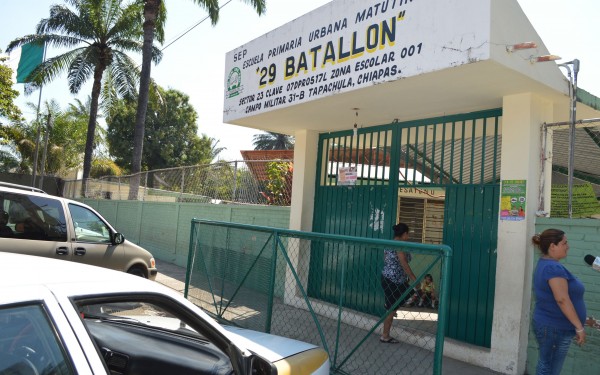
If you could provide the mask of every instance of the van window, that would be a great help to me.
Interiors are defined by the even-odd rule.
[[[73,222],[77,241],[82,242],[105,243],[110,243],[111,241],[109,227],[92,211],[82,206],[73,204],[69,204],[69,208]]]
[[[0,237],[6,237],[48,241],[67,242],[67,237],[66,222],[63,207],[60,201],[55,199],[44,197],[24,195],[4,192],[0,194],[0,209]]]

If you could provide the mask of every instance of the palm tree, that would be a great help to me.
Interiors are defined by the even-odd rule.
[[[91,99],[88,98],[85,104],[76,98],[75,104],[69,104],[67,110],[62,110],[57,101],[53,99],[44,103],[41,111],[44,115],[28,123],[20,122],[6,128],[6,135],[7,147],[19,162],[18,166],[12,168],[16,171],[29,174],[33,168],[34,157],[36,149],[36,138],[38,138],[38,129],[43,129],[42,134],[48,132],[47,155],[46,162],[43,166],[46,173],[51,175],[64,174],[74,170],[81,165],[81,157],[84,153],[89,109]],[[95,140],[102,141],[102,128],[97,126]],[[34,112],[38,109],[36,104],[29,102],[25,104],[29,110]],[[47,130],[49,117],[52,121],[52,126]],[[38,159],[38,170],[42,161]]]
[[[119,94],[123,96],[134,96],[139,72],[136,64],[125,52],[142,52],[142,25],[143,21],[141,4],[137,2],[124,6],[122,0],[64,0],[75,9],[73,10],[64,5],[53,5],[50,9],[50,17],[41,20],[37,26],[36,34],[25,36],[14,40],[8,45],[7,52],[26,43],[44,44],[69,49],[67,52],[46,60],[31,73],[27,80],[39,85],[48,83],[61,73],[67,70],[70,93],[78,93],[82,86],[89,78],[93,79],[87,134],[83,166],[83,175],[84,181],[90,174],[99,103],[104,73],[108,72]],[[158,62],[162,52],[148,44],[148,58]]]
[[[255,150],[289,150],[294,148],[294,141],[293,137],[283,134],[272,132],[266,132],[268,133],[257,134],[253,136],[253,145]]]
[[[157,37],[162,37],[162,35],[157,27],[163,24],[166,13],[163,0],[144,0],[144,10],[142,63],[139,90],[138,103],[135,122],[133,151],[132,160],[132,175],[129,200],[137,198],[137,194],[139,183],[139,173],[141,170],[141,162],[143,151],[143,144],[145,128],[145,121],[148,104],[148,93],[150,85],[151,69],[151,50],[155,36],[155,31],[157,31]],[[197,4],[208,11],[212,25],[216,25],[218,21],[220,8],[217,0],[192,0]],[[258,15],[262,15],[266,9],[266,0],[243,0],[247,3],[251,4],[256,11]]]

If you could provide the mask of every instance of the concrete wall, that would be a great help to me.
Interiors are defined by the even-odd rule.
[[[120,232],[124,234],[125,238],[149,250],[157,260],[176,264],[185,267],[187,263],[190,237],[191,223],[192,218],[249,224],[282,228],[289,228],[290,207],[272,206],[221,205],[192,203],[173,203],[84,199],[82,201],[95,209],[101,214]]]
[[[585,284],[585,300],[589,316],[600,318],[600,272],[595,271],[583,261],[585,255],[590,254],[600,257],[600,220],[586,219],[571,219],[537,218],[536,223],[536,232],[539,233],[548,228],[556,228],[565,231],[570,247],[568,255],[562,263]],[[582,348],[572,343],[561,374],[565,375],[588,374],[599,374],[598,353],[600,353],[600,330],[586,328],[587,342]],[[538,356],[537,342],[530,328],[527,352],[527,373],[534,374]],[[535,262],[539,257],[539,251],[535,250]],[[531,315],[533,314],[534,300],[531,304]]]

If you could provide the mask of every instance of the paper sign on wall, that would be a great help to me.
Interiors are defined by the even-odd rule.
[[[501,199],[500,219],[508,221],[521,221],[525,219],[526,201],[526,180],[502,180]]]
[[[357,180],[357,172],[356,167],[340,167],[338,172],[338,185],[355,185]]]

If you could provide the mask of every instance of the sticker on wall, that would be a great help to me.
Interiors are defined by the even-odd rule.
[[[525,219],[526,201],[526,180],[503,180],[502,183],[501,196],[500,219],[510,221],[521,221]]]

